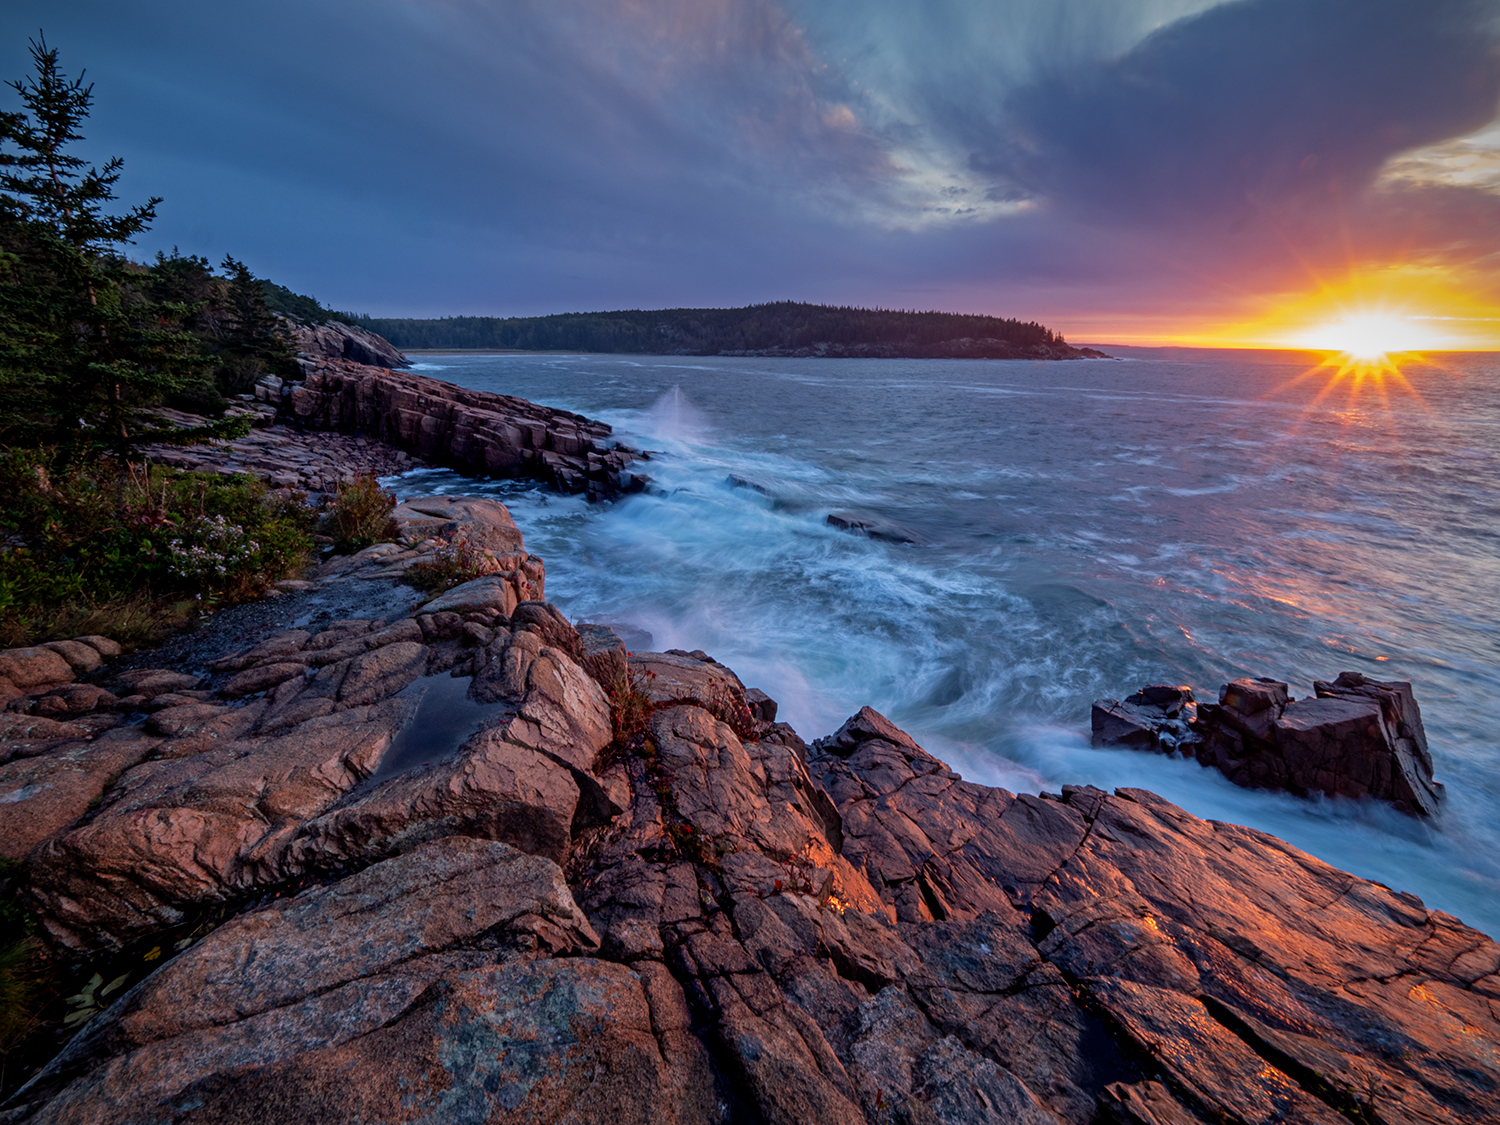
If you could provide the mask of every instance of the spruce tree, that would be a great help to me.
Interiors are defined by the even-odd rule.
[[[20,96],[24,111],[0,113],[0,388],[11,407],[0,419],[0,443],[20,446],[52,441],[73,452],[106,447],[127,455],[138,442],[159,437],[160,426],[141,415],[141,409],[202,379],[203,359],[193,338],[179,328],[184,306],[151,301],[139,286],[140,271],[124,258],[121,251],[154,220],[159,197],[115,214],[109,210],[123,163],[115,157],[98,169],[71,152],[92,104],[92,84],[62,74],[57,53],[40,38],[30,43],[34,75],[7,85]]]

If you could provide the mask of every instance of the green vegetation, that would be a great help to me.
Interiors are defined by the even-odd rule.
[[[356,326],[369,318],[361,314],[339,311],[327,308],[314,298],[296,293],[272,281],[262,279],[258,282],[265,305],[273,312],[280,313],[309,324],[337,321]]]
[[[34,76],[8,85],[20,97],[20,111],[0,111],[0,393],[6,405],[0,421],[0,640],[4,645],[98,631],[125,642],[149,640],[208,606],[253,596],[311,555],[311,517],[297,496],[272,495],[250,478],[199,476],[146,465],[136,451],[147,442],[184,442],[244,434],[249,419],[231,417],[184,430],[152,411],[166,404],[206,415],[223,415],[226,395],[244,393],[264,374],[296,369],[259,280],[241,263],[226,257],[220,277],[203,257],[159,254],[150,266],[131,262],[122,250],[154,220],[159,198],[111,214],[121,163],[115,158],[96,168],[72,153],[92,103],[92,86],[60,72],[57,52],[40,39],[31,43]]]
[[[10,452],[0,458],[0,488],[7,497],[0,519],[0,645],[99,632],[127,643],[148,641],[203,610],[260,595],[271,582],[306,563],[312,554],[313,514],[299,493],[272,493],[253,477],[195,474],[112,458],[66,460],[54,448]]]
[[[770,349],[794,350],[819,345],[885,347],[914,354],[963,338],[996,340],[1019,347],[1062,345],[1062,338],[1037,323],[985,316],[824,306],[787,301],[730,309],[681,309],[564,314],[527,318],[458,317],[426,320],[359,317],[354,322],[382,336],[401,349],[432,348],[554,350],[656,354],[712,354]]]
[[[70,152],[92,102],[92,87],[59,73],[56,51],[33,41],[34,77],[11,84],[26,109],[0,112],[0,388],[8,407],[0,421],[0,443],[10,446],[56,445],[72,456],[107,450],[123,456],[142,441],[160,438],[164,425],[143,409],[175,395],[205,396],[213,391],[212,357],[204,352],[187,322],[198,310],[170,290],[169,277],[130,262],[119,252],[155,218],[156,197],[116,215],[106,211],[122,168],[116,157],[97,169]]]
[[[33,920],[13,894],[13,878],[20,865],[11,859],[0,858],[0,1089],[5,1089],[5,1075],[11,1052],[21,1045],[38,1025],[38,982],[32,960],[36,944],[32,936]]]
[[[436,594],[495,571],[494,559],[469,543],[466,537],[461,534],[437,548],[431,561],[418,563],[406,569],[401,580],[425,593]]]
[[[358,551],[375,543],[394,539],[399,530],[391,514],[398,503],[395,495],[382,489],[373,475],[366,474],[357,477],[353,482],[339,484],[329,523],[337,548],[344,552]]]

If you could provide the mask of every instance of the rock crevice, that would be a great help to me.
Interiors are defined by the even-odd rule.
[[[600,625],[578,630],[543,600],[499,600],[491,586],[457,589],[404,618],[289,630],[222,657],[206,689],[158,669],[119,688],[210,694],[156,710],[213,709],[192,731],[154,733],[130,721],[106,733],[132,746],[118,778],[92,810],[80,806],[26,852],[22,882],[58,956],[124,956],[192,911],[218,902],[228,918],[135,975],[4,1108],[7,1122],[441,1121],[954,1123],[1483,1122],[1500,1118],[1500,945],[1417,899],[1337,870],[1262,832],[1201,820],[1144,789],[1017,794],[968,782],[869,707],[810,747],[728,669],[701,652],[629,653]],[[376,775],[429,676],[453,675],[486,718],[451,756]],[[1329,700],[1369,708],[1417,759],[1425,749],[1399,689],[1344,680],[1327,685]],[[58,722],[22,761],[62,761],[85,741]],[[616,729],[625,689],[641,722]]]

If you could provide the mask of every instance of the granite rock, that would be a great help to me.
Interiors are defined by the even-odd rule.
[[[1370,681],[1358,673],[1344,672],[1333,683],[1315,682],[1315,697],[1293,700],[1284,682],[1244,678],[1222,685],[1218,704],[1193,704],[1190,689],[1155,684],[1124,700],[1097,700],[1092,707],[1093,743],[1191,754],[1242,786],[1283,789],[1293,793],[1380,799],[1411,815],[1432,815],[1439,808],[1443,787],[1433,779],[1433,762],[1410,683]]]
[[[865,708],[810,748],[729,670],[699,651],[625,654],[619,639],[533,599],[512,606],[457,604],[393,621],[345,620],[281,633],[214,663],[216,684],[267,684],[228,703],[201,700],[159,668],[128,680],[170,702],[141,725],[105,730],[10,713],[0,744],[23,747],[0,771],[22,798],[0,802],[0,836],[23,861],[17,883],[58,957],[104,958],[213,909],[227,918],[116,999],[0,1110],[7,1122],[483,1121],[907,1125],[1401,1121],[1481,1123],[1500,1119],[1500,945],[1416,898],[1337,870],[1263,832],[1201,820],[1144,789],[1018,795],[966,781],[878,712]],[[1430,756],[1409,687],[1343,676],[1298,702],[1274,681],[1237,681],[1206,711],[1241,740],[1284,737],[1305,713],[1334,744],[1373,729],[1416,764]],[[381,772],[390,746],[421,726],[424,700],[457,701],[465,691],[475,724],[427,763]],[[1123,702],[1136,731],[1192,716],[1188,692],[1159,684]],[[625,669],[641,721],[618,734],[603,682]],[[58,815],[30,830],[9,809],[55,792]]]

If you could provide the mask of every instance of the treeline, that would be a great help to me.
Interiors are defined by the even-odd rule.
[[[915,349],[933,348],[957,339],[993,339],[1018,347],[1063,345],[1063,338],[1038,323],[990,316],[832,306],[785,301],[732,309],[680,309],[577,313],[521,318],[465,317],[418,319],[358,317],[354,322],[382,336],[401,349],[478,349],[712,355],[729,352],[790,351],[828,345],[848,347],[865,345]]]

